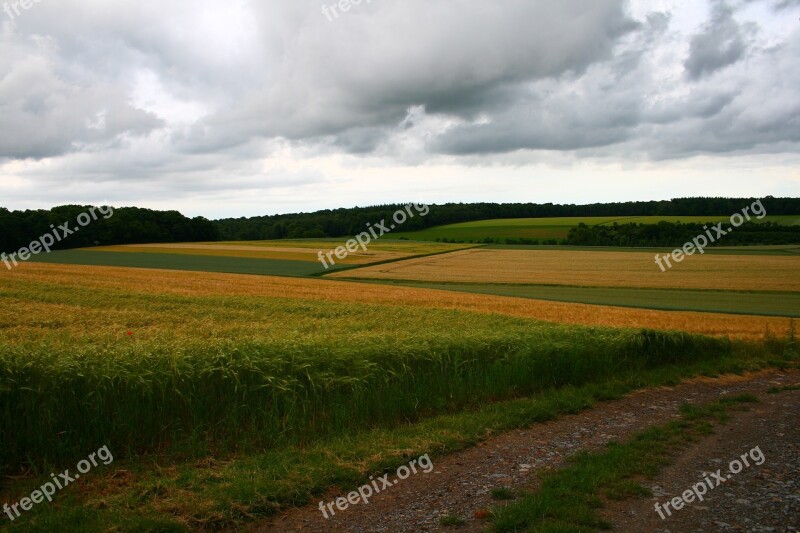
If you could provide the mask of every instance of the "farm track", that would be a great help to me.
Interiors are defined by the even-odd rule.
[[[730,493],[722,491],[700,509],[683,512],[675,523],[661,525],[653,510],[652,498],[625,501],[607,508],[606,517],[623,531],[651,531],[658,526],[674,532],[698,530],[755,531],[758,525],[789,527],[798,517],[797,488],[786,482],[798,469],[798,431],[796,422],[800,408],[800,391],[766,394],[770,387],[797,384],[800,378],[799,370],[776,371],[772,370],[749,375],[691,380],[674,387],[652,389],[630,394],[620,400],[600,404],[591,410],[494,437],[469,450],[433,460],[436,469],[430,474],[415,474],[373,498],[368,505],[356,505],[326,521],[315,503],[251,527],[251,531],[266,532],[274,531],[401,532],[447,531],[438,524],[440,517],[450,515],[461,517],[466,523],[456,531],[477,532],[488,526],[487,521],[475,518],[475,513],[491,506],[490,489],[497,487],[510,487],[516,491],[536,489],[539,473],[563,465],[566,458],[580,451],[596,451],[612,440],[624,440],[641,430],[677,418],[680,405],[685,403],[700,404],[718,399],[720,395],[752,393],[762,400],[748,413],[734,414],[728,424],[717,429],[715,434],[691,446],[653,481],[646,484],[665,488],[660,502],[697,481],[698,471],[709,461],[727,461],[760,444],[768,460],[763,469],[743,473]],[[786,509],[774,516],[755,508],[768,499],[775,506],[776,498]],[[322,499],[329,502],[342,493],[332,489]],[[742,492],[753,495],[748,500],[738,497]],[[727,530],[717,522],[729,525]]]

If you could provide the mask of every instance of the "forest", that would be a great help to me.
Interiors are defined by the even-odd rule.
[[[53,247],[59,249],[106,245],[176,242],[195,242],[340,237],[360,233],[367,223],[374,223],[388,218],[405,204],[389,204],[377,206],[358,207],[303,213],[209,220],[203,217],[189,218],[176,211],[162,211],[133,207],[115,208],[113,217],[96,221]],[[665,201],[606,203],[576,205],[522,203],[508,204],[486,203],[451,203],[432,206],[428,216],[411,218],[403,227],[403,231],[413,231],[441,225],[490,219],[613,216],[726,216],[753,202],[755,198],[684,198]],[[672,225],[664,223],[656,225],[625,225],[576,228],[567,240],[566,244],[632,246],[683,243],[687,234],[697,235],[697,228],[691,225]],[[15,251],[51,230],[51,226],[73,221],[90,206],[66,205],[46,210],[11,211],[0,207],[0,251]],[[749,224],[739,229],[726,240],[727,244],[782,244],[798,242],[798,228],[765,224]],[[800,215],[800,198],[777,198],[769,196],[761,200],[769,215]]]

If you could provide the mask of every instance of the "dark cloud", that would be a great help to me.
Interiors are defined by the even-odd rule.
[[[690,44],[690,54],[685,63],[686,72],[690,79],[695,80],[708,76],[721,69],[731,65],[743,58],[747,50],[747,44],[741,28],[738,23],[734,20],[732,8],[726,4],[724,0],[717,0],[713,12],[712,20],[703,28],[702,32],[693,37]]]
[[[456,9],[451,2],[423,0],[386,1],[380,5],[363,6],[370,16],[353,13],[330,24],[315,11],[314,30],[296,34],[296,29],[272,26],[278,10],[282,19],[303,19],[299,6],[277,7],[258,4],[259,22],[270,30],[267,46],[275,46],[272,32],[295,32],[278,46],[282,55],[272,67],[279,83],[256,88],[244,96],[236,107],[216,114],[196,129],[194,143],[208,143],[207,135],[246,138],[257,135],[302,139],[335,134],[357,128],[397,125],[411,106],[423,106],[430,111],[468,117],[484,111],[503,96],[504,86],[582,71],[592,64],[610,57],[617,40],[637,26],[625,13],[623,0],[598,0],[588,4],[580,0],[566,0],[556,3],[542,1],[510,0],[501,4],[484,0],[459,4]]]
[[[756,1],[780,10],[799,5],[800,0],[741,0],[735,5],[713,0],[711,16],[699,32],[678,27],[674,13],[650,12],[647,0],[632,0],[645,7],[634,20],[628,0],[469,0],[383,0],[360,4],[330,23],[316,1],[264,2],[192,0],[95,2],[66,0],[38,4],[14,22],[0,22],[0,159],[40,158],[113,152],[121,168],[116,172],[135,181],[164,169],[168,175],[195,175],[204,168],[256,171],[264,144],[286,142],[310,155],[335,153],[366,154],[416,163],[441,156],[497,155],[526,149],[622,157],[683,157],[697,153],[726,153],[751,150],[771,151],[798,142],[798,30],[785,42],[756,46],[759,27],[737,22],[740,7]],[[118,157],[125,149],[137,157]]]

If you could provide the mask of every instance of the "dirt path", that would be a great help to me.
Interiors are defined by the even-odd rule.
[[[717,459],[727,461],[741,455],[741,449],[761,445],[768,462],[737,477],[737,483],[747,484],[750,477],[791,462],[795,467],[775,471],[797,483],[797,431],[800,396],[799,392],[787,392],[776,395],[766,395],[767,388],[800,383],[800,371],[775,371],[716,379],[697,379],[675,387],[655,389],[631,394],[618,401],[603,403],[588,411],[501,435],[468,450],[434,460],[434,470],[430,474],[418,473],[377,495],[366,505],[355,505],[329,519],[324,518],[317,504],[289,511],[276,518],[254,527],[252,531],[422,532],[448,530],[439,525],[440,516],[453,515],[466,520],[459,532],[481,532],[488,524],[474,515],[494,504],[489,493],[494,488],[530,489],[537,484],[537,472],[561,466],[565,458],[579,451],[599,449],[611,440],[623,440],[638,431],[676,417],[680,404],[709,402],[724,394],[755,393],[764,401],[746,420],[740,415],[715,438],[722,439],[718,445],[706,441],[694,451],[697,461]],[[679,521],[691,515],[685,512],[668,525],[662,524],[653,510],[653,501],[648,499],[609,510],[609,518],[626,531],[687,531]],[[665,472],[661,500],[697,482],[697,471],[687,453],[674,467]],[[785,484],[764,496],[783,501],[791,491],[797,498],[798,484]],[[331,490],[323,499],[330,501],[344,494]],[[751,504],[761,506],[763,501],[751,497]],[[727,488],[714,495],[721,497],[727,492]],[[779,528],[752,531],[785,531]],[[736,504],[735,511],[742,513],[741,504]],[[745,420],[744,428],[734,421]],[[721,530],[710,526],[702,531]],[[732,430],[742,430],[742,434],[733,435]],[[641,520],[649,520],[643,530]],[[793,513],[797,512],[796,498]]]
[[[651,481],[644,484],[653,490],[653,498],[628,502],[612,507],[606,516],[616,527],[616,531],[636,533],[642,531],[667,532],[782,532],[797,531],[800,526],[800,391],[796,390],[760,396],[761,402],[746,413],[739,414],[727,425],[718,429],[714,435],[699,442]],[[692,501],[679,510],[670,509],[670,515],[663,510],[663,504],[708,477],[715,486],[718,481],[712,474],[718,471],[725,481],[703,496],[702,503],[692,494]],[[654,509],[656,501],[661,505],[663,521]],[[742,457],[743,453],[750,466],[745,466]],[[730,465],[736,459],[741,465]]]

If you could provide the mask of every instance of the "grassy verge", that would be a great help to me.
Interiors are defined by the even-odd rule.
[[[295,444],[262,451],[200,461],[178,460],[173,456],[151,456],[115,465],[117,471],[104,475],[99,470],[94,478],[61,496],[54,505],[41,505],[11,528],[16,531],[50,531],[55,528],[81,532],[115,528],[122,531],[151,531],[217,530],[236,527],[273,514],[284,508],[308,503],[332,486],[352,489],[365,482],[371,474],[389,472],[412,458],[427,453],[436,458],[470,446],[495,434],[590,408],[595,402],[615,399],[634,389],[676,383],[686,377],[753,370],[771,365],[790,366],[795,359],[776,356],[780,347],[737,343],[728,351],[713,357],[695,358],[647,367],[626,368],[583,385],[555,384],[525,398],[499,402],[397,426],[358,430],[306,444]],[[15,501],[42,481],[29,479],[15,484],[6,501]],[[655,348],[652,357],[659,358],[664,354]]]
[[[598,512],[604,498],[620,500],[636,496],[649,495],[649,491],[636,481],[639,476],[653,477],[676,452],[697,439],[710,433],[714,423],[725,423],[730,410],[739,409],[745,404],[757,401],[753,395],[740,395],[701,406],[683,405],[680,420],[645,430],[626,443],[611,443],[604,451],[596,453],[581,453],[570,459],[570,464],[562,469],[544,475],[540,490],[492,513],[493,530],[498,533],[555,531],[588,532],[610,529],[611,525],[600,518]]]

